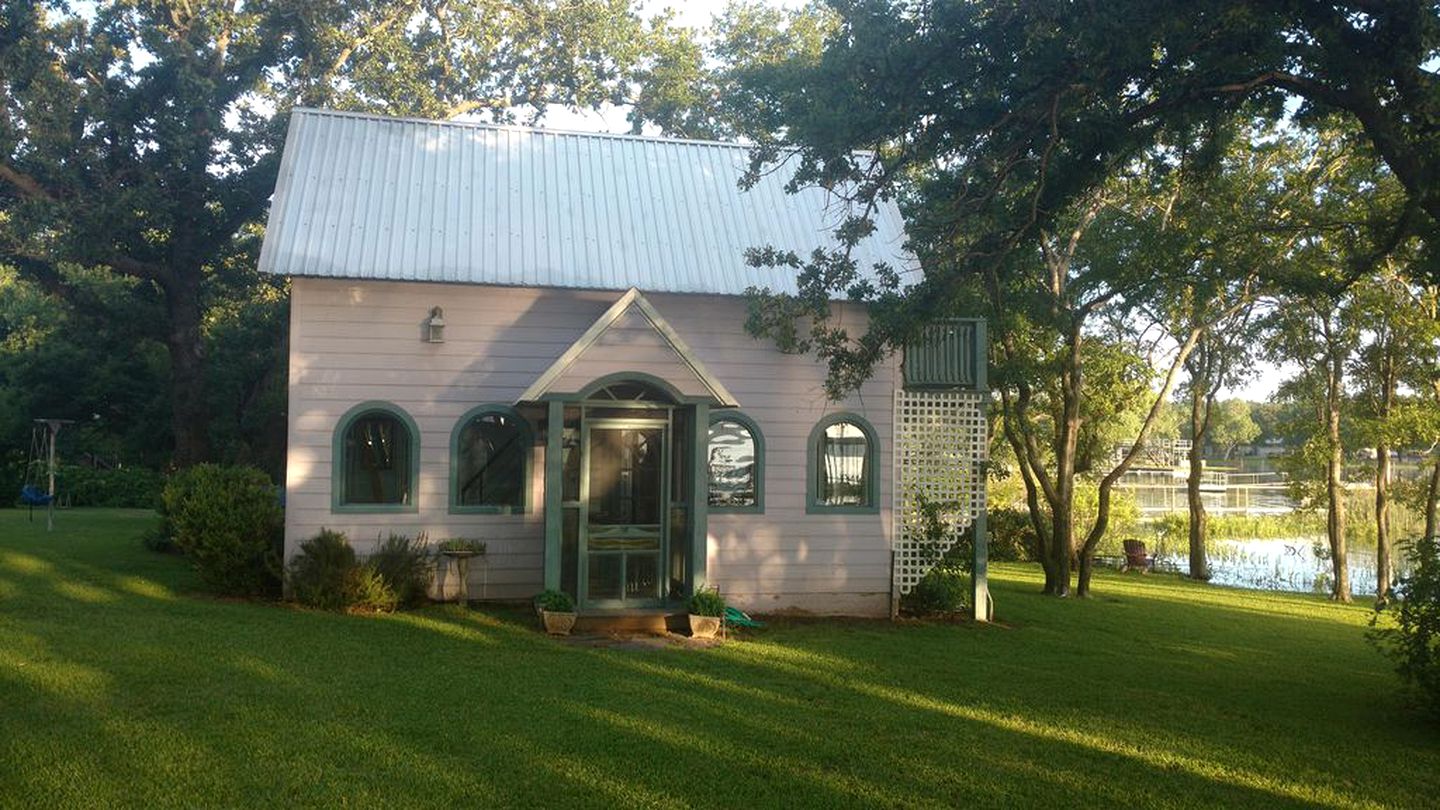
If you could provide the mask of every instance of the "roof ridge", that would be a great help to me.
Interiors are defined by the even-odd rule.
[[[297,106],[292,109],[292,114],[339,117],[394,123],[411,123],[479,130],[521,132],[525,133],[620,140],[632,140],[663,144],[683,144],[721,147],[749,151],[757,144],[723,140],[646,135],[630,133],[614,133],[509,124],[499,124],[476,121],[464,121],[449,119],[433,119],[416,116],[394,116],[361,112]]]

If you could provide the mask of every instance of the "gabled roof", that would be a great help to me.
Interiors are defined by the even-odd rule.
[[[817,247],[836,245],[832,230],[849,212],[844,200],[818,187],[787,195],[785,168],[767,173],[752,189],[742,192],[736,184],[749,163],[745,145],[382,117],[296,108],[291,120],[259,262],[262,271],[283,275],[454,282],[503,285],[742,295],[751,286],[794,292],[794,270],[747,267],[745,250],[769,245],[807,256]],[[863,272],[882,261],[903,273],[919,266],[903,249],[904,231],[897,207],[887,200],[876,213],[876,231],[852,252]]]
[[[631,288],[591,325],[519,398],[516,402],[538,401],[550,394],[576,395],[595,381],[609,377],[639,373],[658,380],[679,397],[704,400],[716,406],[739,407],[739,402],[725,387],[694,355],[690,348],[639,290]]]

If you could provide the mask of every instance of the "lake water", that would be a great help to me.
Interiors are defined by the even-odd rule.
[[[1213,584],[1272,590],[1329,593],[1333,579],[1333,568],[1325,539],[1297,538],[1270,540],[1232,540],[1212,541],[1209,559]],[[1352,593],[1358,596],[1376,594],[1375,551],[1351,549],[1347,557]],[[1188,548],[1183,543],[1173,547],[1168,544],[1152,551],[1156,555],[1156,569],[1189,574]],[[1397,560],[1397,575],[1404,572],[1404,560]]]

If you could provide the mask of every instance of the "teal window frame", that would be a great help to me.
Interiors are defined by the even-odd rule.
[[[373,400],[360,403],[349,409],[338,421],[332,437],[331,478],[331,511],[335,513],[418,513],[421,434],[413,418],[402,408],[390,402]],[[346,503],[345,498],[345,437],[356,420],[374,413],[381,413],[396,418],[409,433],[409,498],[407,503],[382,504],[370,503]]]
[[[843,411],[830,414],[819,420],[811,430],[807,444],[807,473],[806,510],[808,514],[878,514],[880,506],[879,502],[880,448],[877,434],[870,422],[858,413]],[[830,426],[847,421],[857,426],[865,436],[867,443],[865,460],[866,479],[863,485],[867,503],[857,505],[831,505],[820,502],[820,469],[821,449],[826,429]]]
[[[766,463],[766,451],[763,433],[755,420],[737,409],[720,409],[710,411],[706,434],[706,447],[698,450],[705,459],[704,464],[706,482],[704,491],[709,513],[716,514],[763,514],[765,501],[764,474]],[[755,503],[747,506],[723,506],[709,505],[709,490],[708,445],[709,431],[717,422],[733,422],[741,425],[749,431],[755,448],[755,460],[754,469]]]
[[[528,420],[512,406],[501,404],[484,404],[471,409],[461,416],[452,429],[449,448],[449,480],[448,511],[452,514],[528,514],[532,507],[532,459],[535,443],[535,433]],[[521,502],[517,506],[465,505],[459,503],[460,438],[465,428],[473,419],[490,414],[498,414],[513,419],[520,429],[524,450],[521,468]]]

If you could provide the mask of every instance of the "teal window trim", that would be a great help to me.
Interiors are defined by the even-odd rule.
[[[331,478],[331,511],[335,513],[418,513],[418,501],[421,434],[415,422],[405,410],[390,402],[373,400],[360,403],[349,409],[338,421],[332,437]],[[381,413],[397,418],[409,433],[409,478],[410,488],[408,503],[385,504],[365,503],[350,504],[345,502],[345,435],[356,420],[371,413]]]
[[[591,397],[608,386],[620,383],[639,383],[649,385],[666,395],[670,402],[653,402],[654,405],[695,405],[702,404],[713,405],[718,404],[714,397],[685,395],[670,382],[655,375],[643,372],[625,371],[607,374],[590,382],[577,392],[548,392],[540,396],[540,401],[563,401],[569,403],[584,401],[596,405],[608,404],[609,400],[592,400]]]
[[[857,413],[843,411],[829,414],[817,422],[810,433],[807,445],[807,475],[806,508],[807,514],[877,514],[879,510],[879,445],[877,433],[869,421]],[[848,422],[857,426],[865,436],[867,443],[865,462],[866,478],[864,485],[866,503],[859,505],[829,505],[819,502],[821,448],[826,428],[841,422]]]
[[[756,422],[750,417],[739,410],[732,409],[710,410],[705,438],[706,444],[696,448],[697,455],[706,459],[703,467],[706,479],[704,493],[709,512],[715,514],[764,514],[764,475],[766,464],[766,453],[763,433]],[[738,423],[749,431],[755,447],[754,481],[755,489],[755,504],[747,506],[723,506],[709,505],[708,471],[708,444],[709,428],[722,421]]]
[[[493,403],[474,407],[461,416],[452,429],[449,448],[449,482],[448,507],[449,514],[476,514],[517,515],[530,513],[532,506],[532,458],[535,441],[535,433],[528,420],[513,407],[505,404]],[[513,419],[520,429],[524,450],[521,468],[521,502],[518,506],[464,505],[458,503],[460,488],[458,479],[460,466],[459,462],[460,438],[469,421],[488,414],[497,414]]]

